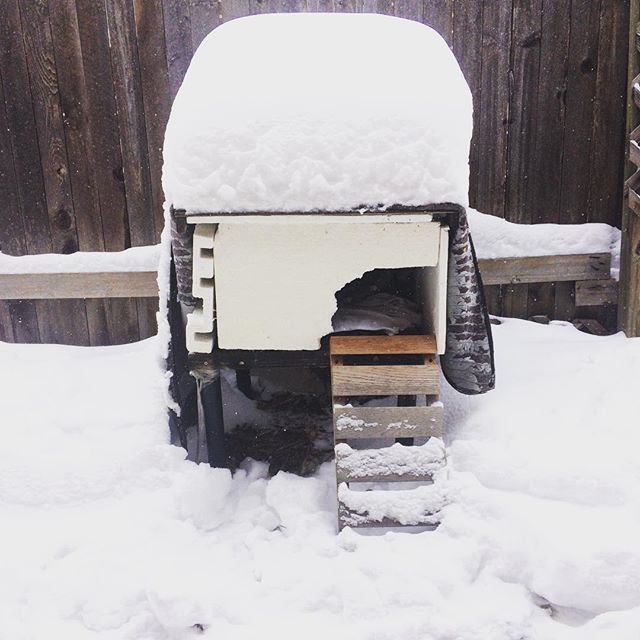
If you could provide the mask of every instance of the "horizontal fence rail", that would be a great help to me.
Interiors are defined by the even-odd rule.
[[[617,282],[610,277],[611,255],[607,253],[554,256],[542,256],[478,260],[484,286],[545,282],[575,282],[576,306],[614,305],[617,301]],[[71,272],[28,274],[0,274],[0,300],[77,299],[102,298],[153,298],[158,297],[157,271],[121,272],[123,271],[101,273]]]

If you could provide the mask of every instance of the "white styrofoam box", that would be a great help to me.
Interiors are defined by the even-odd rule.
[[[189,352],[202,353],[210,353],[214,344],[214,319],[215,315],[214,292],[214,247],[215,225],[211,224],[199,224],[195,226],[193,242],[193,277],[192,292],[194,297],[203,300],[187,318],[186,335],[187,348]]]
[[[446,295],[446,248],[441,248],[441,242],[446,242],[446,233],[437,222],[360,222],[354,225],[331,222],[325,216],[316,224],[300,223],[272,224],[267,221],[250,224],[220,223],[213,239],[215,274],[215,308],[217,343],[221,349],[271,350],[316,350],[319,346],[321,337],[332,332],[331,319],[337,308],[335,295],[344,285],[371,270],[381,268],[430,267],[425,277],[429,283],[426,318],[437,338],[439,351],[444,348],[444,321],[442,300]],[[206,352],[213,346],[213,336],[195,336],[213,331],[213,311],[210,297],[204,298],[202,308],[191,317],[189,351]],[[212,275],[212,267],[196,267],[195,262],[201,259],[200,252],[194,251],[194,296],[200,296],[201,277]],[[214,287],[206,285],[202,295],[211,296]]]

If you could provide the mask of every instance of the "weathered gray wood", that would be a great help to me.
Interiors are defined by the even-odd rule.
[[[478,193],[478,167],[481,159],[479,154],[480,138],[480,118],[483,108],[482,91],[482,28],[483,5],[482,1],[469,2],[468,0],[456,0],[454,7],[453,26],[453,50],[472,92],[474,105],[473,116],[474,129],[469,157],[470,171],[469,197],[472,206],[478,207],[479,203],[484,201],[484,195]]]
[[[626,0],[617,2],[601,2],[600,24],[597,59],[597,77],[593,95],[588,97],[594,100],[590,191],[587,222],[605,222],[620,227],[620,212],[622,204],[622,187],[624,168],[624,156],[621,150],[625,144],[625,131],[622,123],[625,117],[625,98],[627,85],[628,49],[634,51],[635,27],[629,28],[629,10],[636,11],[637,0]],[[634,128],[630,121],[630,129]]]
[[[608,280],[592,280],[576,282],[575,289],[575,303],[577,307],[609,305],[616,305],[618,302],[619,290],[618,281],[610,279]]]
[[[447,465],[443,447],[436,455],[432,455],[432,448],[425,456],[425,448],[430,445],[410,446],[396,445],[374,449],[356,450],[341,444],[336,446],[335,453],[336,474],[338,483],[345,482],[418,482],[431,483],[435,473]],[[402,455],[402,462],[397,458],[398,450]]]
[[[435,528],[440,521],[439,510],[435,510],[425,509],[423,513],[417,518],[415,522],[403,522],[385,517],[379,520],[374,519],[365,508],[359,511],[350,508],[340,500],[338,502],[338,514],[339,530],[347,526],[361,528],[381,528],[415,526],[428,525]]]
[[[609,279],[610,273],[611,254],[606,253],[599,254],[584,254],[560,256],[541,256],[516,258],[480,260],[479,264],[484,284],[489,285],[513,283],[566,282],[582,280]]]
[[[340,530],[346,527],[356,527],[360,529],[377,529],[402,528],[414,526],[418,526],[422,529],[429,530],[433,530],[437,529],[439,522],[438,514],[425,515],[425,522],[417,525],[407,525],[395,520],[385,518],[380,521],[363,521],[361,517],[355,512],[340,504],[339,507],[339,528]]]
[[[442,437],[443,407],[439,404],[434,406],[402,407],[341,407],[337,406],[333,408],[334,430],[336,439],[391,438]]]
[[[629,135],[629,147],[628,152],[629,156],[629,160],[636,168],[640,166],[640,127],[636,127]]]
[[[509,87],[512,29],[512,3],[501,0],[483,0],[482,28],[481,98],[483,102],[476,133],[479,152],[479,160],[477,166],[478,178],[478,208],[501,217],[505,216],[505,193],[507,170],[507,158],[509,115]]]
[[[635,190],[628,190],[622,206],[622,226],[620,286],[620,301],[618,313],[618,326],[629,336],[640,336],[640,198]],[[633,100],[633,81],[640,72],[640,56],[637,44],[640,19],[640,6],[638,2],[630,2],[629,14],[627,76],[626,131],[628,135],[640,125],[640,113]],[[624,177],[628,177],[627,186],[636,184],[640,175],[631,164],[627,163]]]
[[[373,396],[398,395],[439,394],[440,377],[438,365],[434,362],[423,365],[390,365],[368,366],[332,366],[332,391],[334,396],[368,395]]]
[[[113,272],[109,273],[63,273],[41,274],[0,274],[0,299],[9,300],[35,299],[52,301],[65,299],[157,297],[158,293],[156,272]]]

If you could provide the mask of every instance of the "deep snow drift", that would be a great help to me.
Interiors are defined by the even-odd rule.
[[[459,65],[443,38],[435,30],[416,22],[378,14],[260,14],[231,21],[213,30],[196,51],[172,107],[164,144],[163,188],[167,202],[193,212],[347,210],[363,206],[418,205],[443,202],[468,204],[468,157],[472,128],[472,97]]]
[[[330,462],[313,479],[283,474],[267,480],[264,465],[252,463],[234,475],[185,461],[182,450],[169,446],[155,340],[123,347],[87,348],[0,344],[0,409],[3,446],[0,450],[0,621],[0,639],[57,639],[160,640],[170,638],[279,639],[320,638],[436,640],[637,640],[640,633],[640,440],[636,414],[637,379],[640,368],[640,340],[592,337],[563,324],[539,325],[509,319],[495,329],[498,382],[496,392],[473,399],[446,392],[449,467],[443,525],[434,533],[362,536],[351,531],[335,534],[335,480]]]

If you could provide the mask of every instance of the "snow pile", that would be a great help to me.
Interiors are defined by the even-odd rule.
[[[441,509],[442,525],[434,532],[364,536],[348,530],[336,536],[336,479],[331,463],[310,479],[282,473],[268,480],[265,465],[247,462],[235,475],[186,462],[182,451],[168,444],[155,340],[124,347],[88,348],[0,344],[0,517],[3,543],[0,548],[0,637],[15,640],[54,638],[126,640],[178,640],[198,637],[243,640],[259,637],[284,639],[342,637],[357,640],[488,640],[637,640],[640,627],[640,444],[635,398],[640,359],[640,340],[586,335],[561,322],[546,326],[509,319],[495,329],[498,388],[486,396],[470,398],[446,391],[448,478],[439,484],[430,506]],[[347,495],[353,507],[364,497]],[[379,505],[381,510],[401,508],[396,504]]]
[[[78,252],[70,254],[43,254],[24,256],[16,256],[0,253],[0,273],[5,274],[67,273],[131,272],[148,271],[154,271],[158,269],[160,254],[160,245],[151,245],[131,248],[118,252]]]
[[[612,252],[615,263],[620,249],[620,230],[607,224],[599,223],[567,224],[521,224],[513,223],[493,215],[486,214],[470,208],[468,212],[469,223],[477,256],[483,259],[532,256],[565,255]]]
[[[454,56],[439,34],[422,24],[389,16],[354,14],[283,14],[252,16],[231,21],[215,29],[197,49],[174,103],[167,127],[164,148],[163,186],[167,202],[192,212],[349,210],[356,208],[453,202],[466,205],[468,198],[468,158],[472,127],[472,103],[470,91]]]

